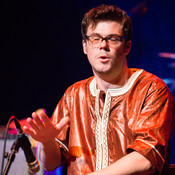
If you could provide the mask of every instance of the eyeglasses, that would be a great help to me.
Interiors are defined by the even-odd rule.
[[[118,46],[121,42],[123,38],[127,38],[127,36],[119,36],[115,34],[116,35],[108,35],[107,37],[103,37],[99,35],[95,35],[97,34],[93,35],[86,35],[85,38],[86,39],[88,40],[90,45],[93,45],[91,46],[95,48],[99,47],[103,40],[105,40],[109,46],[114,47]]]

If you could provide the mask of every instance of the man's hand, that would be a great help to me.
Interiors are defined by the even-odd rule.
[[[31,128],[30,128],[26,126],[23,127],[24,132],[25,132],[33,137],[33,139],[34,139],[40,142],[45,143],[54,140],[57,135],[58,135],[65,125],[69,122],[69,118],[67,117],[65,117],[57,124],[52,123],[48,117],[44,112],[42,112],[38,114],[35,112],[33,112],[32,114],[33,120],[32,118],[28,118],[27,121]]]

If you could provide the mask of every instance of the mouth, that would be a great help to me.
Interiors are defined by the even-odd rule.
[[[102,62],[104,63],[109,61],[109,57],[105,56],[100,56],[98,59]]]

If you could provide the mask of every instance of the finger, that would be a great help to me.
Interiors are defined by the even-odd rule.
[[[27,121],[29,125],[30,125],[33,130],[38,131],[39,129],[35,122],[32,118],[27,118]]]
[[[43,122],[42,121],[41,117],[36,113],[34,113],[36,112],[32,113],[32,116],[36,125],[37,125],[37,127],[41,129],[42,128],[45,126]]]
[[[23,129],[24,133],[25,133],[32,136],[32,138],[35,134],[34,131],[26,126],[23,126]]]
[[[39,117],[38,113],[34,112],[32,114],[32,118],[36,118]]]
[[[42,121],[44,122],[45,126],[47,126],[52,125],[50,120],[48,116],[43,112],[42,111],[39,115]]]
[[[56,127],[59,133],[61,130],[62,130],[65,125],[69,123],[69,117],[65,117],[63,118],[62,118],[60,122],[56,125]]]

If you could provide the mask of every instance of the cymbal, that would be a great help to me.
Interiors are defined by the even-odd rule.
[[[0,126],[0,132],[5,132],[6,128],[5,126],[1,125]]]
[[[13,129],[9,128],[8,133],[8,138],[12,138],[16,137],[17,134],[16,129]],[[6,126],[0,125],[0,139],[3,139],[5,135],[6,130]]]
[[[168,67],[173,68],[175,69],[175,62],[168,64]]]
[[[168,58],[171,59],[175,59],[175,53],[161,52],[159,52],[158,55],[160,57]]]

